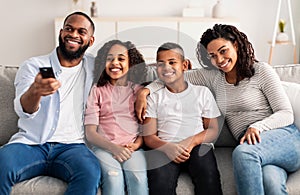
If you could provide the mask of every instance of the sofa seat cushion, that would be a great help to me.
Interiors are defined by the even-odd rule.
[[[63,195],[65,191],[67,188],[67,184],[61,180],[53,177],[45,176],[38,176],[28,180],[26,180],[15,185],[13,187],[10,195],[27,195],[31,194],[38,195],[44,195],[48,194],[55,195]],[[99,189],[97,195],[101,195],[101,191]]]
[[[40,176],[15,184],[12,189],[11,195],[40,194],[45,194],[60,195],[64,194],[65,191],[67,187],[67,184],[61,180],[52,177],[44,176]]]

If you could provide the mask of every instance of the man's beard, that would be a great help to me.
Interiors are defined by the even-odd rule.
[[[87,49],[88,49],[89,45],[89,44],[84,45],[78,49],[79,50],[72,52],[74,51],[68,51],[66,48],[65,44],[62,39],[60,35],[59,37],[59,48],[61,52],[61,53],[66,60],[70,61],[75,60],[81,58]]]

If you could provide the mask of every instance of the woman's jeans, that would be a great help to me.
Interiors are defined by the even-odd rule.
[[[144,153],[142,149],[136,151],[131,154],[131,158],[122,163],[113,158],[112,154],[100,148],[94,147],[93,150],[95,154],[100,161],[101,167],[102,179],[101,186],[103,195],[124,195],[126,190],[129,195],[147,195],[148,193],[147,168]]]
[[[194,185],[194,190],[195,194],[208,195],[218,195],[222,194],[220,179],[220,175],[217,167],[216,160],[213,150],[211,146],[204,145],[199,145],[193,148],[192,153],[191,151],[190,159],[183,163],[179,164],[169,160],[165,153],[155,150],[147,151],[148,175],[149,189],[150,195],[166,194],[167,195],[175,195],[176,191],[177,183],[179,175],[182,170],[186,170],[191,178]]]
[[[233,152],[233,164],[235,180],[237,185],[237,192],[241,195],[275,195],[288,194],[286,188],[287,172],[293,172],[300,168],[300,132],[294,124],[283,128],[264,131],[260,134],[261,138],[261,142],[254,145],[250,145],[247,143],[237,146]]]
[[[97,193],[101,175],[99,162],[92,152],[87,148],[85,144],[70,144],[50,143],[46,143],[42,145],[29,145],[18,143],[11,143],[13,144],[8,144],[0,148],[0,195],[9,195],[13,185],[17,183],[37,176],[46,175],[58,178],[68,183],[68,186],[65,194],[74,195],[91,195]]]

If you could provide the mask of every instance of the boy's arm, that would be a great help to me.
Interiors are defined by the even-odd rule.
[[[157,136],[157,120],[154,118],[146,118],[144,122],[143,129],[144,140],[146,145],[151,148],[156,149],[165,153],[168,157],[168,158],[176,163],[179,163],[184,162],[188,159],[190,155],[182,145],[173,143],[167,142],[161,139]]]
[[[201,132],[193,136],[187,138],[181,141],[180,144],[181,144],[187,148],[189,152],[196,146],[203,143],[210,143],[214,141],[215,141],[218,136],[219,131],[218,122],[217,118],[204,118],[203,116],[203,122],[204,130]]]

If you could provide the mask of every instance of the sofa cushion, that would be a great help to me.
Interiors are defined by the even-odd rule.
[[[1,110],[0,119],[0,145],[6,144],[13,133],[17,132],[17,116],[15,113],[13,106],[13,100],[15,96],[14,81],[15,75],[19,67],[15,66],[8,66],[0,65],[0,89],[1,93],[0,100],[0,106]]]
[[[296,126],[300,129],[300,94],[300,84],[293,83],[289,82],[286,82],[282,81],[282,85],[285,90],[290,101],[294,112],[294,122]]]
[[[278,65],[272,66],[279,76],[282,81],[293,82],[300,84],[300,64],[290,64],[286,65]]]

